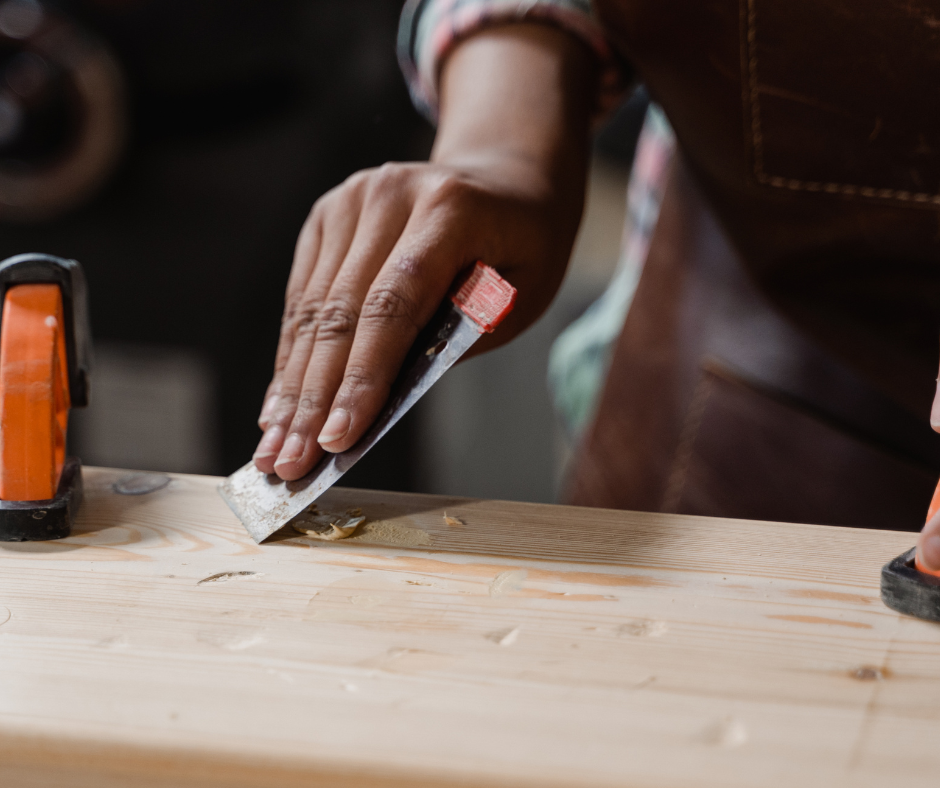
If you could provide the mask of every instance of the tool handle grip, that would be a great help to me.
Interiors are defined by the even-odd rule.
[[[513,308],[518,291],[505,280],[492,268],[478,261],[468,273],[459,279],[451,296],[452,302],[478,325],[482,332],[491,333]]]

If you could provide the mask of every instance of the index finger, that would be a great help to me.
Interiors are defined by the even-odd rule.
[[[460,256],[459,243],[452,239],[436,238],[430,241],[406,232],[371,286],[364,303],[342,382],[334,398],[330,412],[318,438],[320,445],[329,452],[342,452],[354,445],[374,420],[385,403],[401,366],[417,335],[435,312],[448,291],[456,275],[469,261]]]

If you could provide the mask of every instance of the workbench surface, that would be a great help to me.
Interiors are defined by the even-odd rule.
[[[940,626],[900,616],[881,605],[878,590],[880,566],[913,544],[910,534],[333,489],[321,502],[321,510],[361,507],[370,520],[362,536],[329,544],[294,535],[256,546],[216,493],[216,478],[175,475],[165,489],[139,496],[117,494],[111,486],[127,472],[86,468],[86,498],[74,536],[61,542],[0,544],[0,786],[33,787],[343,786],[721,786],[936,786],[940,771]]]

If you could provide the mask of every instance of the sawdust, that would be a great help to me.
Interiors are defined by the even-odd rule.
[[[353,535],[358,527],[366,521],[360,508],[350,509],[343,514],[337,513],[319,512],[316,504],[313,504],[291,521],[291,526],[298,532],[310,538],[327,541],[333,541],[347,538]]]
[[[410,527],[389,521],[368,522],[360,528],[359,532],[353,537],[354,541],[371,544],[377,544],[400,547],[414,547],[427,546],[431,544],[431,538],[428,533],[418,528]]]

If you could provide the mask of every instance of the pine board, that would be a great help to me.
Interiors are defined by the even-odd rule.
[[[362,507],[371,524],[364,535],[327,544],[297,536],[255,546],[215,492],[219,479],[180,475],[158,493],[120,496],[111,487],[124,472],[86,468],[86,498],[75,535],[57,543],[0,544],[0,784],[7,788],[286,786],[673,787],[835,786],[936,785],[940,760],[940,626],[901,617],[880,604],[879,567],[913,542],[910,534],[333,489],[322,508]],[[444,513],[465,523],[448,526]]]

